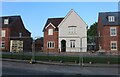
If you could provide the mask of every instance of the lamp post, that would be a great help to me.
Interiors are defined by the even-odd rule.
[[[30,64],[35,63],[35,39],[33,37],[32,46],[32,57],[30,63],[32,63]]]
[[[80,51],[82,52],[82,41],[83,37],[81,37],[80,40]],[[82,53],[81,63],[82,67],[83,65],[83,55]]]
[[[35,37],[34,39],[33,37],[32,46],[32,58],[30,62],[31,64],[34,63],[35,63],[35,40],[41,37]]]
[[[84,38],[88,38],[86,37],[80,37],[80,51],[81,53],[83,48],[82,47],[82,39]],[[81,62],[81,66],[85,65],[84,64],[83,54],[82,53]],[[80,55],[79,57],[79,65],[80,63]]]
[[[80,52],[82,52],[82,37],[80,37]],[[81,62],[82,64],[81,60],[82,62],[80,55],[79,56],[79,66]]]

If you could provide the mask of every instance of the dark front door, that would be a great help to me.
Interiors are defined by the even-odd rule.
[[[61,52],[65,52],[66,50],[66,42],[67,41],[63,40],[61,42]]]

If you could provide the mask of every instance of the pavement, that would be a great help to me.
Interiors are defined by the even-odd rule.
[[[35,64],[34,63],[40,64],[38,63],[42,64],[55,65],[68,66],[76,66],[89,67],[114,67],[119,68],[120,66],[119,64],[96,64],[92,63],[94,64],[86,63],[82,63],[84,64],[80,63],[79,64],[77,63],[69,63],[71,62],[68,63],[64,62],[66,63],[62,62],[64,63],[60,62],[46,61],[38,61],[24,60],[10,59],[0,58],[0,60],[5,61],[18,62],[23,62],[33,64],[31,63]]]

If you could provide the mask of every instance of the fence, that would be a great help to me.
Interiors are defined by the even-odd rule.
[[[73,42],[76,40],[72,40],[70,43],[66,43],[62,48],[62,45],[58,46],[57,50],[55,51],[53,51],[53,48],[48,48],[46,52],[44,51],[43,44],[43,38],[41,37],[31,38],[33,37],[5,37],[0,41],[1,43],[1,48],[3,56],[3,58],[22,59],[20,60],[37,60],[48,61],[52,61],[69,62],[74,62],[79,64],[88,63],[111,63],[118,63],[118,56],[114,56],[117,54],[113,54],[113,52],[112,51],[108,51],[108,53],[103,53],[106,51],[102,50],[98,50],[99,47],[98,42],[98,38],[100,37],[93,37],[89,38],[87,37],[83,37],[86,38],[88,40],[87,45],[88,46],[83,46],[83,43],[85,42],[82,42],[83,38],[78,38],[79,40],[78,46],[76,46],[76,42]],[[107,46],[105,46],[109,48],[111,47]],[[119,54],[118,50],[117,53],[118,54]],[[52,46],[52,45],[53,44],[49,45]],[[8,52],[3,52],[6,51]],[[56,48],[55,46],[54,48]],[[80,52],[82,53],[79,53]]]

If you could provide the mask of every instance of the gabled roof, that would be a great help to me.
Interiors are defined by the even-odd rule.
[[[120,25],[120,12],[103,12],[99,13],[99,16],[103,25]],[[108,16],[114,16],[115,18],[115,22],[109,22],[108,20]]]
[[[76,14],[80,19],[86,26],[87,28],[87,25],[83,19],[72,9],[67,13],[67,14],[60,24],[59,25],[58,27],[60,27],[65,21],[72,13]]]
[[[64,18],[48,18],[48,19],[44,27],[43,32],[45,29],[50,23],[54,25],[54,28],[55,26],[57,30],[58,28],[58,26]]]
[[[2,16],[4,17],[0,17],[0,25],[3,25],[1,26],[0,27],[5,28],[12,27],[13,26],[12,23],[13,23],[17,20],[22,18],[19,16]],[[4,24],[4,19],[8,19],[9,20],[9,24]]]

